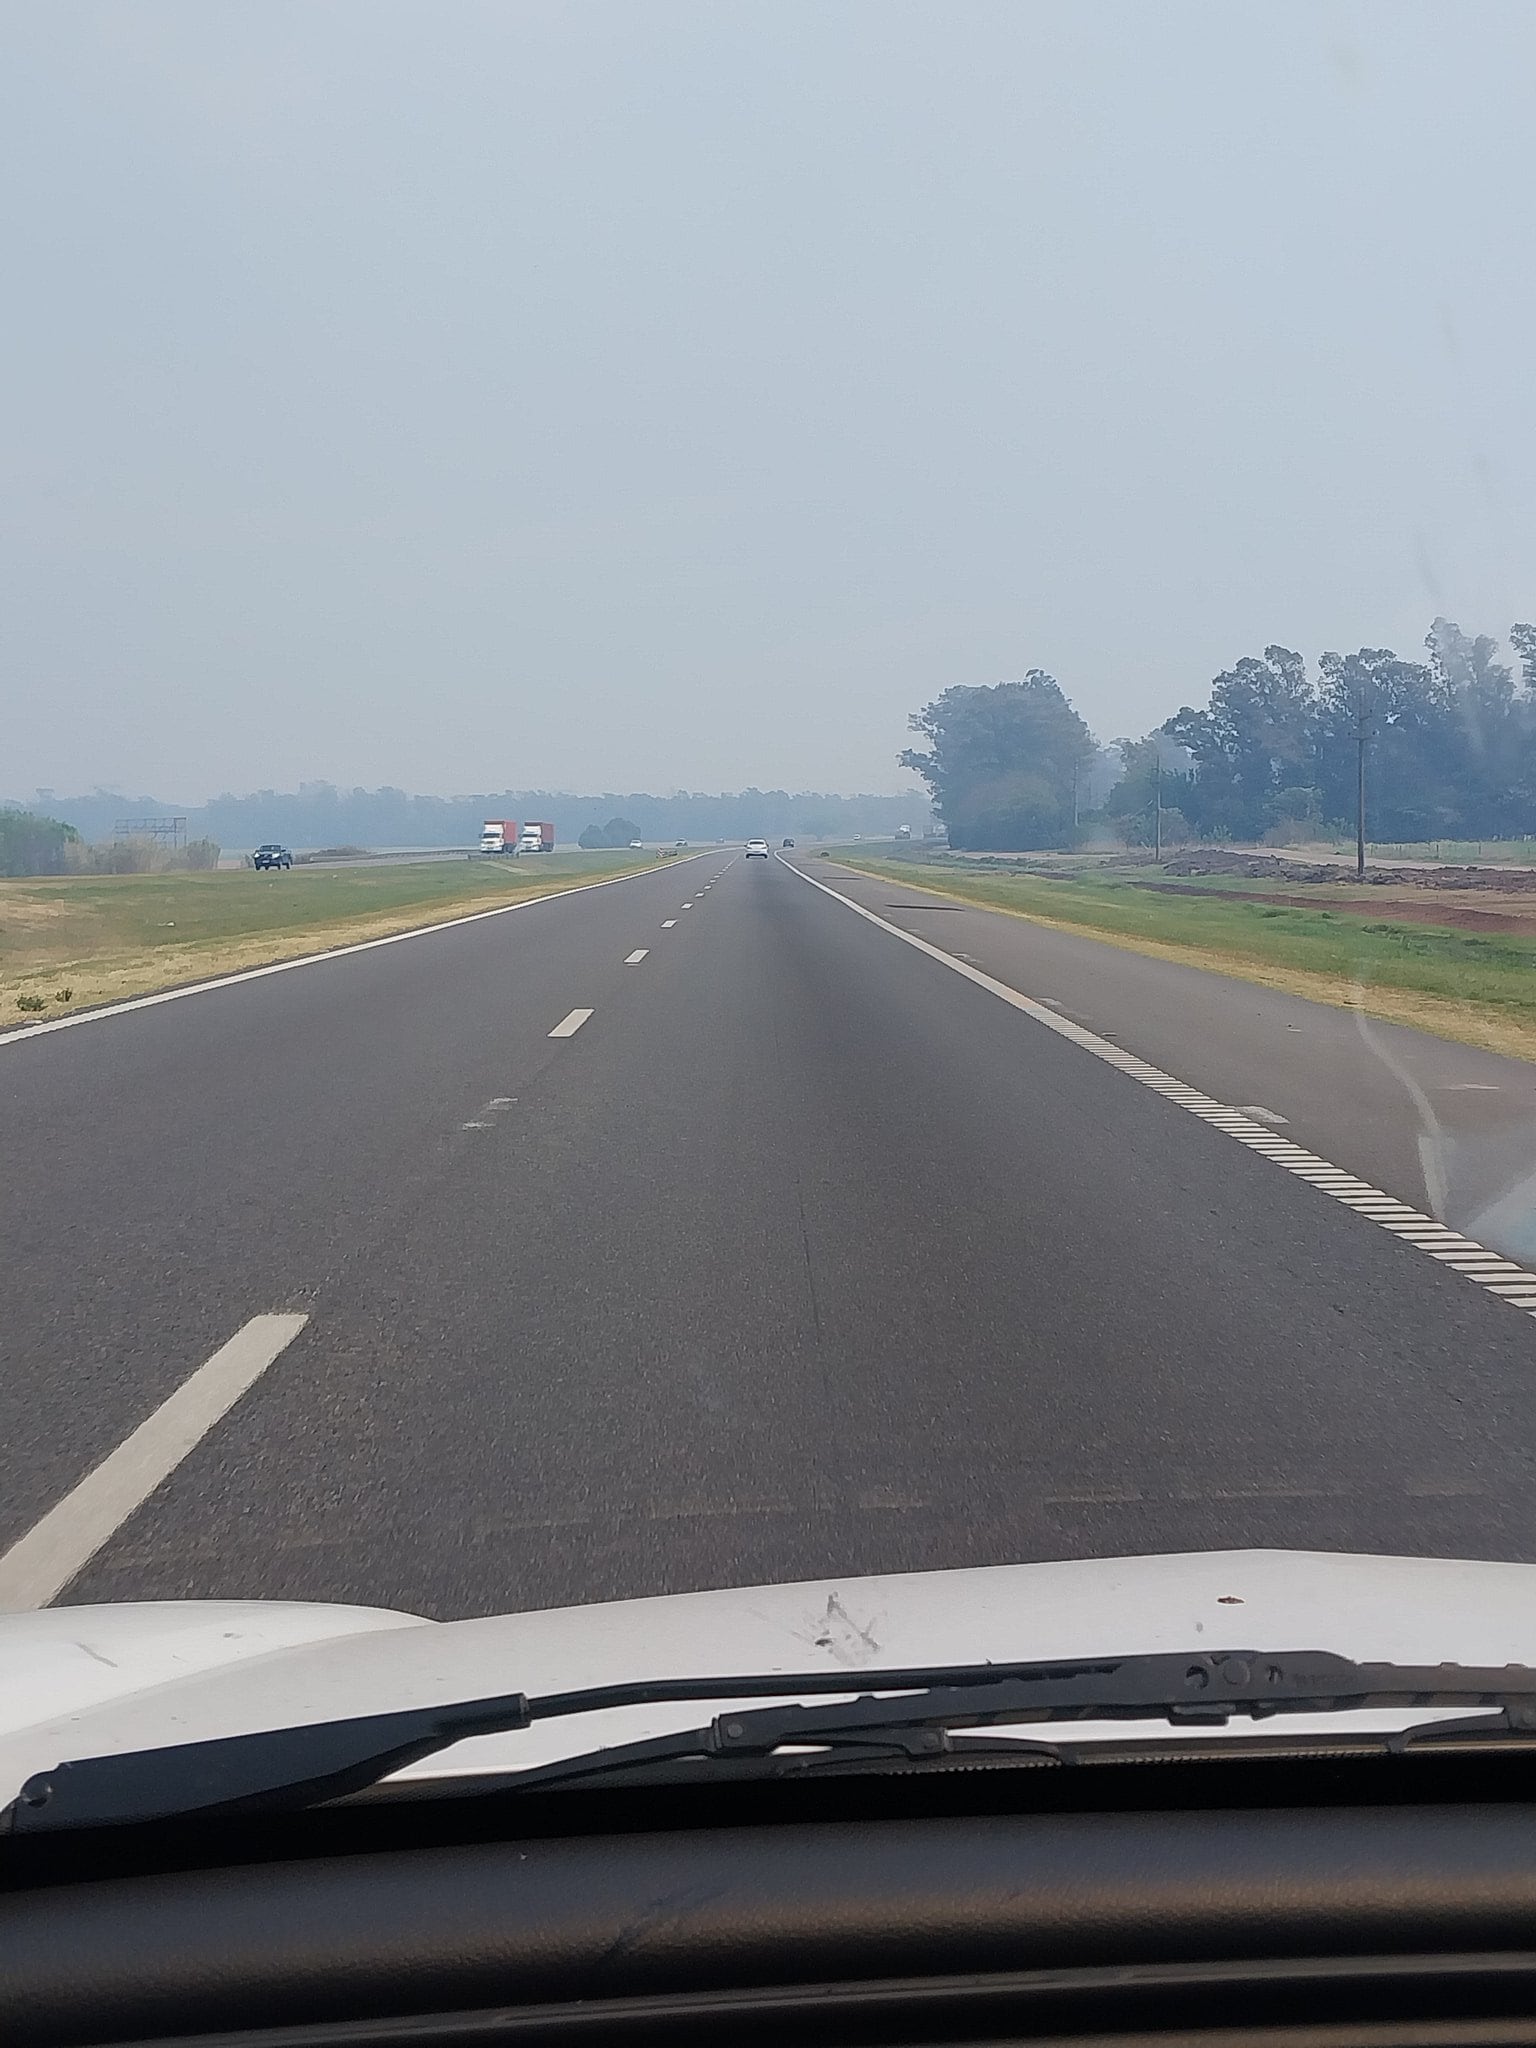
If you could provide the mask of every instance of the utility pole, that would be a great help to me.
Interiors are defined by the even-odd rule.
[[[1155,789],[1155,860],[1160,864],[1162,855],[1161,820],[1161,782],[1162,766],[1160,749],[1154,739],[1155,753],[1154,785]]]
[[[1074,756],[1072,772],[1072,821],[1074,832],[1078,829],[1079,822],[1079,761]]]
[[[1356,867],[1357,880],[1363,880],[1366,872],[1366,790],[1365,757],[1367,733],[1367,719],[1364,681],[1359,680],[1356,689],[1357,798]]]

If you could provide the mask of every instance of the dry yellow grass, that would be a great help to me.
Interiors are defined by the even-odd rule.
[[[618,855],[602,859],[571,857],[533,870],[466,863],[462,866],[405,866],[351,872],[299,870],[272,879],[248,873],[0,881],[0,1031],[87,1008],[326,951],[565,891],[645,863]]]
[[[148,955],[66,961],[48,971],[0,983],[0,1022],[40,1021],[15,1011],[14,995],[25,992],[49,993],[64,985],[73,991],[69,1003],[50,1002],[46,1015],[54,1015],[315,954],[412,929],[424,922],[420,912],[399,911],[363,919],[312,927],[281,937],[250,937],[213,944],[167,945]],[[522,901],[559,890],[538,890],[513,900]]]

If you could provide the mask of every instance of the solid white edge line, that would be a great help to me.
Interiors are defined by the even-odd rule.
[[[36,1610],[52,1601],[248,1390],[306,1325],[307,1314],[257,1314],[193,1373],[159,1407],[0,1558],[0,1611]]]
[[[574,1036],[591,1017],[594,1013],[593,1008],[579,1008],[571,1010],[555,1028],[548,1033],[549,1038],[568,1038]]]
[[[0,1031],[0,1050],[16,1043],[177,1000],[430,935],[608,887],[653,876],[676,867],[674,862],[666,869],[637,870],[470,913],[431,924],[344,945],[133,998],[32,1025]],[[689,854],[684,861],[703,858],[703,854]]]
[[[1504,1256],[1458,1234],[1325,1160],[1286,1141],[1267,1143],[1275,1134],[1262,1125],[1232,1115],[1225,1107],[1042,1003],[1028,997],[928,941],[893,924],[776,854],[787,870],[861,918],[946,967],[1213,1127],[1361,1216],[1362,1220],[1433,1260],[1443,1270],[1455,1272],[1535,1318],[1536,1310],[1497,1292],[1499,1283],[1511,1285],[1511,1275]],[[1393,1214],[1374,1215],[1361,1202],[1390,1204]]]

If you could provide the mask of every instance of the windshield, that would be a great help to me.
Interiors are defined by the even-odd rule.
[[[38,1617],[154,1602],[320,1602],[432,1619],[540,1615],[538,1671],[452,1667],[466,1696],[733,1668],[849,1668],[1257,1645],[1419,1665],[1536,1661],[1536,1629],[1477,1637],[1494,1579],[1296,1577],[1233,1554],[1536,1564],[1536,274],[1530,261],[1536,8],[1395,0],[1235,9],[1205,0],[510,4],[266,7],[49,0],[0,26],[0,152],[6,200],[4,740],[0,784],[0,1614]],[[762,1586],[776,1601],[601,1618],[590,1680],[549,1610]],[[917,1576],[1019,1565],[1083,1573],[1023,1598]]]

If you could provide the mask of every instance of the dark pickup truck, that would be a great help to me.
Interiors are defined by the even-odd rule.
[[[264,844],[256,849],[253,856],[253,865],[258,870],[279,868],[284,869],[292,869],[292,856],[290,850],[284,846],[276,844]]]

